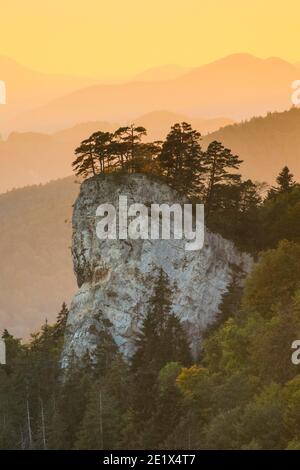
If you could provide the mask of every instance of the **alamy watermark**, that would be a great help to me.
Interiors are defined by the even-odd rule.
[[[102,240],[127,240],[148,239],[155,240],[182,239],[186,240],[185,246],[185,250],[190,251],[202,249],[204,244],[204,204],[185,204],[181,205],[175,203],[171,205],[165,203],[161,204],[154,203],[148,206],[140,203],[135,203],[128,205],[127,195],[119,197],[118,209],[112,204],[107,203],[99,205],[96,211],[96,217],[101,218],[96,225],[96,233],[98,238]]]
[[[296,340],[292,343],[291,347],[294,351],[291,356],[291,362],[295,365],[299,365],[300,363],[300,340]]]
[[[0,105],[5,105],[6,103],[6,85],[4,81],[0,80]]]
[[[4,340],[2,339],[0,339],[0,366],[2,363],[2,365],[6,364],[6,345]]]
[[[292,93],[291,98],[292,103],[296,106],[300,105],[300,80],[297,80],[293,81],[291,86],[295,91]]]

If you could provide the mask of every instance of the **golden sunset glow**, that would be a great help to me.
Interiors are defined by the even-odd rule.
[[[291,62],[300,61],[299,45],[300,33],[299,23],[300,5],[298,0],[288,0],[284,2],[276,0],[129,0],[44,0],[0,0],[0,55],[6,55],[32,68],[47,72],[87,75],[108,78],[123,78],[144,69],[154,66],[174,63],[186,66],[200,65],[236,52],[247,52],[260,57],[278,56]]]

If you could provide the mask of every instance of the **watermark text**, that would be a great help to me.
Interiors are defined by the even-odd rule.
[[[4,81],[2,80],[0,80],[0,105],[5,105],[6,103],[6,85]]]
[[[152,203],[149,207],[144,204],[136,203],[128,205],[127,196],[120,196],[117,210],[114,205],[107,203],[99,205],[96,212],[96,217],[101,219],[96,223],[96,231],[97,237],[101,240],[149,239],[154,240],[182,239],[186,240],[185,246],[185,250],[190,251],[199,250],[203,248],[204,242],[204,204],[172,204],[173,205]]]

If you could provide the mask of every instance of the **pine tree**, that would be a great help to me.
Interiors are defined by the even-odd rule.
[[[238,208],[240,212],[248,212],[253,209],[255,209],[259,206],[262,201],[261,195],[259,193],[259,186],[255,183],[249,179],[242,182],[238,187],[239,192],[238,203]]]
[[[102,311],[94,316],[100,326],[100,331],[97,332],[98,344],[92,355],[92,364],[94,375],[96,379],[103,378],[110,369],[113,362],[119,354],[118,347],[113,337],[111,332],[112,324],[109,319],[103,317]]]
[[[276,187],[272,186],[268,193],[268,199],[273,199],[276,195],[287,192],[294,188],[296,184],[293,178],[294,175],[292,174],[287,166],[285,166],[281,171],[277,177],[276,179],[277,185]]]
[[[79,431],[77,437],[74,447],[78,449],[88,449],[93,450],[113,449],[117,447],[120,432],[121,422],[120,404],[116,398],[105,385],[97,382],[93,385],[87,397],[86,411],[81,422],[78,426]]]
[[[84,416],[89,392],[94,382],[92,374],[92,365],[89,357],[87,354],[80,365],[77,358],[74,356],[70,358],[68,370],[65,372],[64,381],[61,386],[59,395],[57,398],[57,416],[59,417],[60,425],[65,428],[64,440],[65,446],[70,449],[74,447],[78,430],[79,424],[82,420]]]
[[[135,126],[133,123],[129,126],[121,127],[115,131],[114,135],[113,146],[115,152],[118,156],[122,168],[127,168],[128,171],[134,171],[135,161],[141,157],[142,151],[144,147],[141,142],[143,135],[144,137],[147,133],[145,128],[141,126]]]
[[[162,367],[168,362],[175,361],[181,361],[190,364],[190,352],[185,334],[179,321],[172,312],[172,304],[173,290],[169,282],[168,276],[161,268],[154,282],[153,292],[148,303],[148,311],[146,316],[143,321],[142,327],[136,343],[136,351],[132,359],[132,368],[135,382],[133,403],[135,415],[135,422],[137,427],[142,433],[143,426],[151,417],[155,404],[155,386],[157,375]]]
[[[132,362],[133,371],[140,368],[144,368],[147,364],[147,370],[152,369],[155,373],[159,370],[163,363],[162,352],[161,347],[164,347],[162,339],[166,326],[168,317],[170,314],[172,306],[172,298],[173,294],[166,274],[161,267],[157,280],[155,278],[153,292],[148,302],[148,311],[146,317],[144,318],[142,326],[136,342],[136,351],[133,357]]]
[[[210,212],[218,206],[219,201],[222,197],[222,192],[225,187],[229,185],[230,186],[239,185],[241,180],[241,174],[229,172],[232,170],[237,170],[242,162],[237,156],[232,154],[230,149],[225,148],[220,142],[214,141],[209,144],[209,145],[204,155],[204,167],[207,174],[206,203],[206,215],[209,216]]]
[[[94,176],[100,173],[104,173],[110,170],[112,163],[115,159],[114,148],[112,144],[113,134],[106,132],[99,131],[94,133],[87,139],[81,142],[81,145],[75,150],[76,158],[72,165],[76,175],[86,177],[92,174]]]
[[[276,181],[278,185],[278,191],[281,192],[285,192],[290,190],[295,184],[293,177],[294,175],[290,173],[289,169],[286,165],[281,171],[278,176],[276,180]]]
[[[65,333],[66,327],[69,311],[67,306],[65,302],[63,302],[61,309],[57,316],[55,325],[54,326],[53,331],[53,335],[55,339],[63,338]]]
[[[81,176],[86,177],[92,174],[94,177],[97,173],[97,158],[95,154],[95,142],[91,137],[81,142],[80,147],[76,148],[75,153],[77,157],[72,164],[73,169],[76,175],[77,176]]]
[[[167,275],[161,267],[158,275],[154,282],[153,292],[148,302],[148,310],[143,322],[141,329],[136,342],[136,351],[132,360],[132,370],[147,369],[148,371],[152,370],[155,375],[165,363],[172,361],[178,361],[185,364],[190,362],[190,352],[185,332],[179,320],[172,312],[172,301],[174,288],[170,286],[169,280]]]
[[[48,448],[51,449],[60,449],[58,450],[70,449],[70,443],[68,433],[68,427],[65,421],[63,412],[60,409],[58,405],[54,405],[56,406],[52,409],[51,419],[51,423],[49,427],[48,436]]]
[[[159,162],[163,173],[166,177],[168,182],[179,191],[192,197],[198,196],[202,189],[203,172],[202,159],[202,152],[200,144],[201,137],[200,133],[192,129],[191,125],[185,122],[173,124],[163,144],[159,157]]]
[[[176,384],[176,380],[182,369],[182,364],[175,362],[169,362],[161,369],[156,380],[155,395],[155,403],[153,409],[152,415],[149,422],[147,431],[144,433],[144,437],[147,441],[147,445],[151,448],[161,449],[174,447],[165,447],[166,438],[173,433],[181,420],[183,412],[182,397],[178,387]]]
[[[185,365],[189,365],[191,362],[191,353],[186,334],[179,319],[172,312],[167,319],[166,325],[164,333],[164,344],[168,346],[165,349],[166,355],[164,359],[165,363],[172,362],[178,362]]]
[[[93,134],[92,134],[91,138],[94,142],[94,152],[95,156],[98,160],[99,172],[104,173],[110,171],[110,168],[114,159],[113,152],[112,154],[113,149],[111,145],[113,136],[110,132],[105,132],[99,131]]]

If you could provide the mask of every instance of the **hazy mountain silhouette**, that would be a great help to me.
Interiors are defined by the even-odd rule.
[[[255,117],[248,121],[238,124],[227,126],[207,136],[203,139],[203,143],[206,144],[213,140],[221,141],[224,145],[230,148],[244,160],[241,169],[244,176],[261,181],[266,181],[269,183],[274,183],[275,178],[284,165],[288,165],[297,180],[300,180],[300,108],[293,108],[288,111],[280,113],[270,113],[265,117]]]
[[[183,75],[193,69],[190,67],[184,67],[173,64],[168,65],[162,65],[164,66],[150,68],[134,76],[132,80],[135,81],[153,81],[170,80],[176,78]]]
[[[28,335],[31,330],[40,326],[46,318],[53,321],[63,301],[69,302],[75,289],[75,278],[72,271],[72,265],[70,249],[71,239],[71,223],[72,205],[77,195],[79,188],[72,177],[40,186],[30,187],[12,191],[6,194],[0,195],[0,215],[1,219],[0,246],[1,263],[0,268],[0,331],[6,328],[18,336]]]
[[[87,78],[44,74],[30,69],[7,57],[0,56],[0,79],[5,81],[7,90],[7,104],[4,106],[0,106],[0,134],[4,132],[9,128],[12,129],[8,123],[16,115],[21,112],[46,103],[60,96],[96,82],[94,80]]]
[[[145,126],[148,130],[148,140],[163,139],[169,130],[171,125],[182,120],[192,123],[193,127],[199,130],[203,136],[203,146],[212,140],[218,139],[240,156],[244,161],[242,169],[244,175],[253,179],[263,180],[272,184],[279,171],[285,164],[289,165],[296,176],[300,179],[300,109],[293,108],[286,112],[269,114],[265,117],[258,117],[239,124],[227,125],[230,120],[223,118],[208,120],[194,119],[182,114],[178,114],[165,111],[155,112],[144,115],[134,120],[135,124]],[[12,133],[6,141],[0,141],[0,159],[1,163],[0,182],[0,193],[15,187],[48,182],[49,180],[67,176],[71,174],[71,163],[74,157],[74,150],[81,141],[97,130],[114,131],[121,123],[112,124],[98,121],[78,125],[53,134],[27,133]],[[206,137],[205,132],[212,132]]]
[[[183,122],[183,121],[191,123],[194,128],[198,129],[201,133],[203,135],[218,129],[222,127],[233,123],[234,121],[230,119],[221,117],[208,119],[196,118],[182,114],[166,111],[153,111],[155,112],[148,113],[134,120],[135,124],[145,127],[148,131],[147,136],[147,140],[159,140],[164,139],[173,124],[177,122]]]
[[[206,65],[194,69],[177,78],[170,80],[145,82],[139,81],[118,84],[98,85],[87,87],[53,100],[46,105],[21,114],[10,123],[13,129],[24,130],[54,131],[77,124],[81,122],[99,120],[117,121],[132,120],[135,116],[162,109],[166,109],[173,112],[206,117],[226,116],[235,119],[243,119],[275,110],[280,111],[288,109],[291,104],[291,83],[297,78],[299,70],[296,66],[278,58],[260,59],[248,54],[234,54]]]
[[[96,121],[79,124],[53,134],[45,134],[29,132],[25,133],[11,133],[7,139],[0,142],[0,159],[1,163],[0,182],[0,193],[13,188],[34,184],[45,183],[51,180],[71,175],[71,164],[74,158],[74,151],[81,141],[89,136],[94,132],[99,130],[106,131],[113,131],[123,123],[111,123]],[[190,122],[204,134],[232,122],[228,119],[222,118],[206,120],[202,119],[193,119],[184,115],[161,111],[142,116],[134,120],[135,124],[145,126],[148,130],[148,140],[157,140],[165,137],[172,124],[184,120]]]

